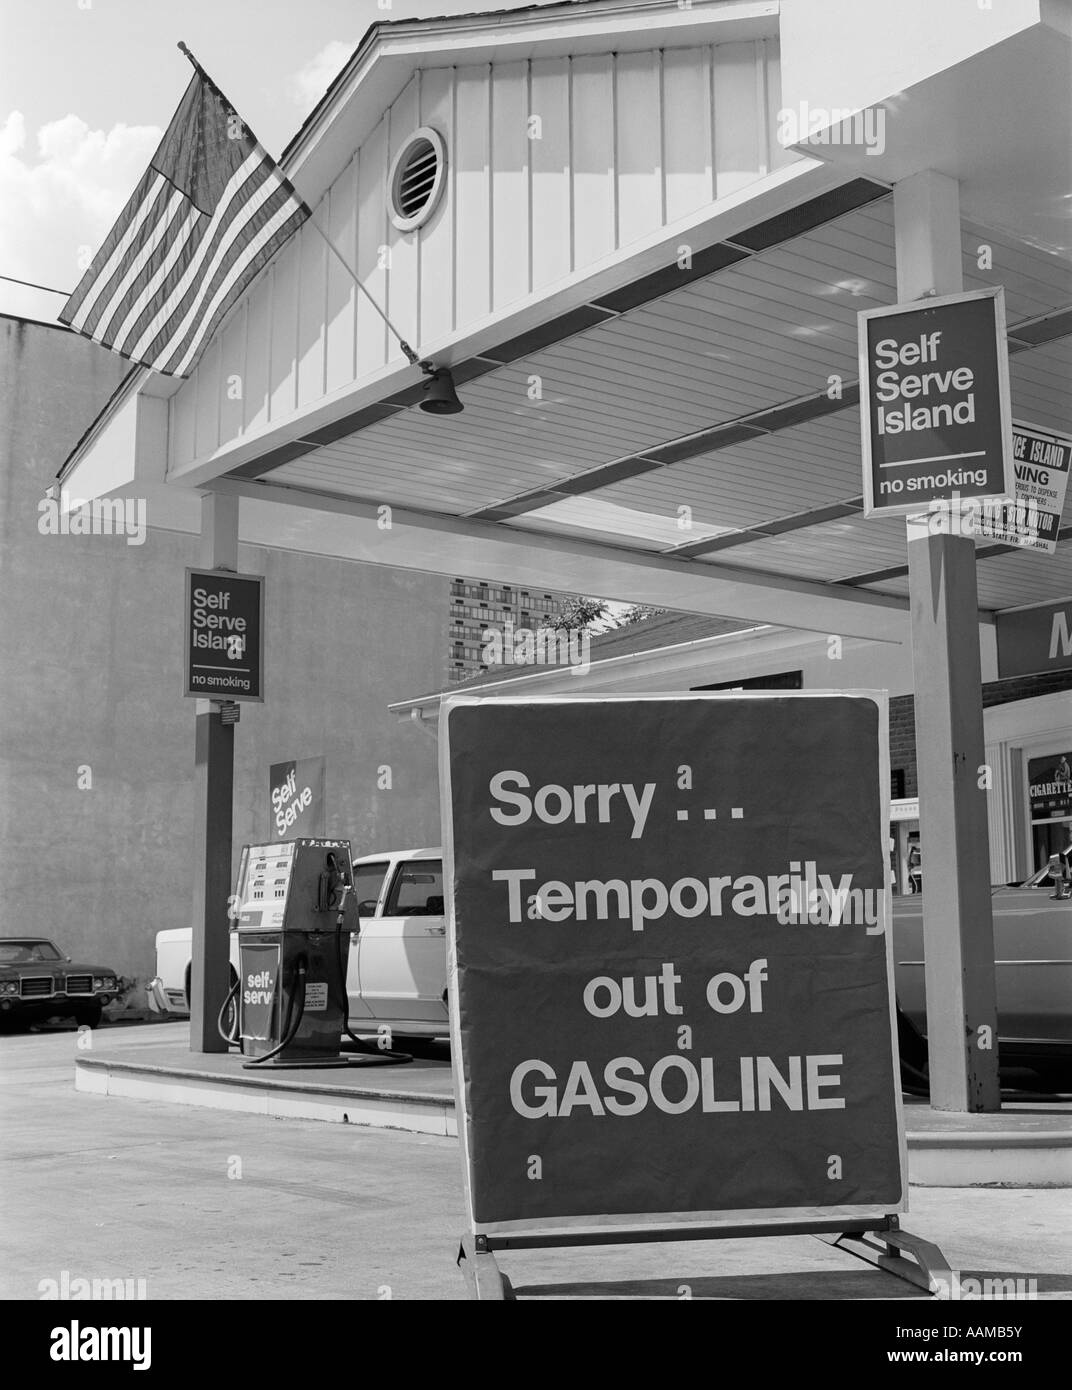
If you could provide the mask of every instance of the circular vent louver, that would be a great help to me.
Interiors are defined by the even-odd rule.
[[[436,206],[443,188],[446,163],[445,144],[437,132],[425,126],[413,133],[396,155],[391,172],[391,214],[394,225],[404,231],[414,230],[428,220]]]

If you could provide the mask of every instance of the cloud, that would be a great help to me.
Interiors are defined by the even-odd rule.
[[[354,42],[331,40],[288,80],[291,98],[301,110],[303,117],[309,113],[322,96],[353,53],[356,46]]]
[[[65,290],[73,289],[83,272],[79,265],[100,246],[147,166],[163,134],[159,127],[116,125],[109,131],[93,130],[74,113],[40,127],[36,134],[36,156],[27,150],[28,136],[24,115],[13,110],[0,127],[0,273]],[[0,282],[0,310],[52,319],[64,301],[57,295],[40,295]]]

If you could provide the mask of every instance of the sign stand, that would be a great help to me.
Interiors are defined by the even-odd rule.
[[[941,1250],[934,1244],[900,1229],[898,1215],[892,1214],[877,1221],[804,1222],[777,1226],[699,1227],[693,1230],[651,1228],[628,1230],[615,1229],[581,1234],[573,1231],[507,1235],[463,1234],[456,1261],[467,1283],[470,1299],[485,1301],[516,1300],[516,1294],[508,1276],[500,1270],[494,1251],[600,1245],[768,1237],[774,1235],[810,1235],[940,1297],[952,1284],[952,1272]]]

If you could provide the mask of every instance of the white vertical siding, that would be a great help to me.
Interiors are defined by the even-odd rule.
[[[172,459],[187,460],[196,457],[195,441],[194,415],[196,399],[196,376],[188,381],[170,401],[168,440],[169,451]]]
[[[299,270],[298,279],[298,367],[297,400],[299,408],[310,404],[323,396],[326,329],[326,301],[327,249],[324,239],[311,223],[307,223],[297,234]],[[327,202],[326,197],[315,210],[315,218],[322,224],[326,222]]]
[[[605,56],[575,58],[572,64],[572,139],[571,168],[573,192],[573,265],[575,269],[598,260],[614,251],[616,218],[614,60]]]
[[[326,316],[326,358],[325,383],[328,394],[352,382],[356,374],[355,302],[357,291],[352,278],[338,258],[328,250],[326,259],[327,273]],[[331,242],[350,266],[357,265],[356,209],[357,205],[357,163],[355,158],[330,190],[327,201],[326,226]]]
[[[716,197],[724,197],[753,182],[767,163],[767,143],[764,131],[757,129],[758,89],[757,45],[751,41],[724,45],[717,51],[713,74],[714,140],[716,171]]]
[[[386,180],[386,125],[382,120],[358,152],[358,272],[362,283],[376,302],[383,306],[387,297],[387,253],[383,191]],[[357,306],[356,350],[358,379],[382,366],[386,360],[386,326],[368,299],[362,294]]]
[[[243,384],[244,403],[243,426],[245,431],[256,431],[267,425],[269,420],[270,385],[269,380],[273,267],[269,269],[258,292],[254,291],[249,299],[245,374]]]
[[[490,310],[491,277],[489,268],[491,253],[490,184],[490,101],[491,67],[460,67],[456,72],[456,139],[454,184],[456,237],[454,262],[456,327],[485,316]]]
[[[221,384],[219,414],[219,438],[230,439],[241,433],[243,426],[246,362],[246,338],[248,314],[248,304],[241,304],[229,317],[220,335],[221,347]]]
[[[418,300],[418,247],[419,235],[400,232],[386,215],[386,243],[390,250],[386,312],[402,336],[412,345],[417,342]],[[419,72],[410,82],[388,112],[388,136],[387,173],[389,173],[393,160],[419,125],[419,88],[421,76]],[[389,358],[401,356],[397,341],[392,335],[388,343]]]
[[[529,291],[530,204],[529,199],[529,142],[527,130],[529,112],[528,63],[495,64],[492,71],[491,104],[491,155],[492,249],[492,302],[496,308],[525,297]]]
[[[533,290],[568,276],[571,268],[571,230],[572,208],[570,169],[570,73],[568,60],[563,58],[532,62],[530,78],[531,86],[530,115],[533,119],[533,137],[530,142],[531,175],[531,245]]]
[[[778,114],[782,104],[779,47],[776,40],[765,40],[760,42],[765,72],[767,103],[766,117],[768,146],[770,151],[770,169],[778,169],[796,161],[799,156],[781,146],[778,140]]]
[[[222,385],[220,377],[221,355],[221,338],[218,334],[205,351],[202,360],[199,387],[195,394],[195,456],[201,456],[211,453],[217,448],[219,441],[220,400]]]
[[[418,72],[390,106],[315,209],[315,217],[407,340],[418,349],[437,342],[746,186],[797,157],[776,145],[781,70],[774,39],[707,47],[439,68]],[[314,228],[307,226],[289,242],[226,323],[196,372],[171,401],[171,456],[178,465],[298,412],[399,358],[398,344]],[[399,233],[387,213],[387,183],[391,159],[419,124],[436,128],[447,144],[447,178],[444,196],[427,224],[413,232]],[[227,399],[227,376],[242,377],[242,400]]]
[[[712,153],[712,89],[709,51],[697,56],[692,50],[670,50],[663,55],[663,153],[665,163],[666,221],[672,222],[686,216],[713,199],[714,181]]]
[[[661,54],[656,52],[622,54],[616,62],[616,146],[618,215],[617,220],[617,245],[626,245],[654,232],[664,223],[663,208],[662,108],[660,95],[661,73]]]
[[[421,74],[419,124],[433,128],[444,138],[447,148],[447,188],[435,212],[418,234],[419,264],[419,306],[420,319],[416,332],[417,341],[433,341],[447,335],[453,328],[453,226],[455,159],[456,140],[454,130],[454,69],[433,69]]]
[[[297,292],[299,239],[295,235],[281,250],[274,263],[274,279],[270,339],[270,385],[269,418],[275,421],[293,413],[296,407],[297,349]]]

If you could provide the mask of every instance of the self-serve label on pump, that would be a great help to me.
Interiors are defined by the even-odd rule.
[[[328,1008],[328,985],[326,981],[322,982],[307,981],[305,988],[304,1010],[308,1013],[313,1012],[322,1012]]]
[[[242,1038],[264,1042],[273,1035],[272,1024],[279,970],[280,949],[278,944],[250,943],[242,947]]]

